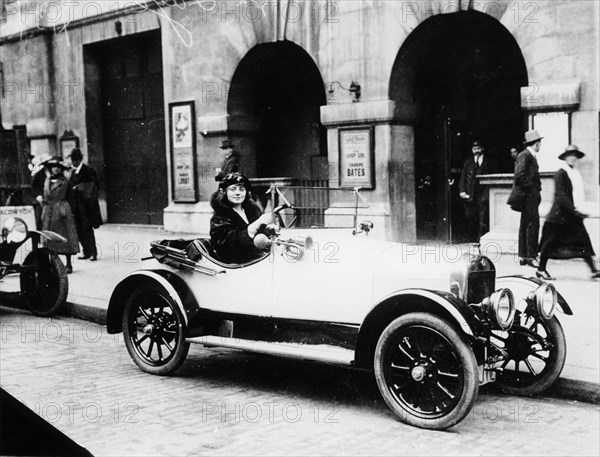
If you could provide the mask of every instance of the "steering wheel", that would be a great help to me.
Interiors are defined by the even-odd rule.
[[[278,222],[280,227],[287,228],[291,227],[295,224],[298,217],[298,211],[294,206],[287,203],[284,203],[274,208],[273,212],[277,217]],[[293,215],[291,221],[286,225],[284,220],[280,212],[286,209],[290,209],[293,211]]]

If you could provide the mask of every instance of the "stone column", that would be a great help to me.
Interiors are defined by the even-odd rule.
[[[375,101],[326,105],[321,107],[321,123],[327,127],[329,170],[339,170],[339,129],[350,127],[374,127],[374,151],[375,183],[374,188],[361,190],[361,194],[369,204],[369,208],[359,210],[359,221],[367,219],[372,221],[375,227],[369,236],[380,239],[397,240],[413,240],[415,236],[413,158],[414,145],[412,127],[395,125],[395,103],[390,100]],[[330,207],[326,212],[327,224],[348,226],[348,222],[354,213],[351,198],[343,198],[341,202],[332,202]],[[330,178],[330,187],[339,187],[339,175],[333,172]]]

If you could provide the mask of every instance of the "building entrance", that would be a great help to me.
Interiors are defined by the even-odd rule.
[[[523,132],[523,117],[520,105],[520,88],[528,84],[524,59],[512,35],[495,18],[472,10],[430,17],[418,26],[405,41],[395,62],[390,83],[390,97],[400,108],[399,116],[414,126],[414,154],[416,229],[418,239],[457,242],[470,241],[458,187],[464,161],[471,155],[470,142],[478,138],[486,144],[486,155],[495,159],[498,172],[512,172],[513,164],[509,148],[520,143]]]
[[[163,211],[168,203],[167,172],[166,160],[161,41],[159,32],[151,32],[130,37],[123,37],[87,47],[86,52],[86,81],[88,89],[88,138],[93,138],[102,143],[104,154],[107,210],[108,221],[115,223],[150,224],[162,225],[163,221]],[[101,112],[95,115],[94,108]],[[94,106],[96,99],[100,105]],[[100,77],[93,76],[96,71]]]
[[[323,80],[317,66],[308,53],[301,47],[289,41],[280,42],[260,44],[251,49],[239,64],[233,76],[228,99],[229,129],[236,142],[241,144],[242,166],[249,176],[261,178],[283,177],[301,180],[327,180],[326,132],[320,121],[320,106],[327,104]]]

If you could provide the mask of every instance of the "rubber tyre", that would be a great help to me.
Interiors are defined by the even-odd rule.
[[[126,347],[132,359],[141,370],[148,373],[161,376],[172,374],[178,369],[185,360],[189,350],[190,344],[185,341],[187,330],[183,316],[177,305],[165,290],[157,285],[146,285],[133,293],[126,302],[122,319],[122,325]]]
[[[44,248],[40,248],[28,254],[23,263],[24,266],[36,266],[35,271],[23,271],[20,275],[20,281],[21,293],[25,300],[27,306],[34,315],[46,317],[56,314],[66,301],[68,294],[68,278],[65,266],[56,254]]]
[[[549,320],[545,320],[539,317],[530,316],[531,319],[536,319],[536,328],[543,328],[545,335],[536,332],[538,336],[549,342],[553,346],[548,351],[547,362],[542,370],[537,375],[532,377],[530,371],[519,373],[525,373],[515,377],[515,370],[505,370],[498,376],[497,381],[500,386],[502,391],[508,394],[524,396],[535,396],[541,394],[551,386],[560,375],[564,366],[566,355],[566,339],[562,326],[555,316]],[[520,325],[514,325],[508,333],[514,338],[524,327]],[[509,354],[510,360],[515,360],[515,352],[510,350],[511,346],[507,346]],[[531,338],[527,337],[531,349],[534,349],[534,342]],[[526,359],[533,360],[528,357]]]
[[[402,422],[422,428],[438,430],[444,430],[457,424],[466,417],[473,406],[478,394],[479,385],[477,363],[474,355],[463,334],[445,320],[437,316],[425,313],[411,313],[393,320],[381,334],[375,350],[374,365],[375,376],[380,391],[386,403]],[[427,373],[421,381],[414,378],[415,370]],[[429,396],[432,400],[428,406],[424,400]]]

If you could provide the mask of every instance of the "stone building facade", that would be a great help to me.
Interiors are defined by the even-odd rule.
[[[588,153],[580,163],[592,215],[598,219],[599,181],[599,5],[598,1],[273,0],[33,1],[2,0],[0,28],[1,116],[3,127],[26,126],[31,153],[61,153],[62,133],[70,130],[78,137],[86,160],[101,172],[103,212],[109,223],[163,224],[166,229],[184,232],[205,232],[211,213],[209,198],[215,189],[214,170],[221,160],[219,147],[225,138],[231,139],[242,156],[242,169],[251,177],[351,187],[358,183],[371,206],[362,213],[375,222],[380,237],[397,240],[434,239],[459,242],[465,229],[455,184],[472,139],[484,140],[488,153],[497,159],[499,174],[512,172],[511,147],[520,147],[525,129],[537,127],[545,137],[541,169],[556,169],[555,157],[570,141]],[[180,141],[174,116],[189,116],[190,131]],[[325,213],[332,218],[345,214],[344,204],[330,199]],[[367,153],[355,164],[349,155],[353,150]],[[358,150],[351,148],[356,140],[367,140]]]

